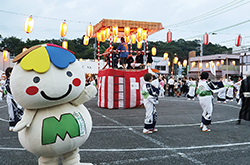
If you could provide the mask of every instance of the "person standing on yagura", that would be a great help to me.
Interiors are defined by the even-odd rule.
[[[120,63],[123,67],[125,69],[126,68],[127,58],[129,53],[128,52],[128,45],[125,41],[123,37],[121,37],[121,42],[117,48],[117,50],[126,51],[124,52],[120,52]]]

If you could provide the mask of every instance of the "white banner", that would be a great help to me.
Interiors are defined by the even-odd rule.
[[[214,64],[214,67],[212,67],[212,63],[210,62],[209,61],[210,66],[210,70],[213,75],[216,76],[216,68]]]

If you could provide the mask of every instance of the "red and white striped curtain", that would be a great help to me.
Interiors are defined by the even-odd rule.
[[[125,71],[124,76],[123,78],[122,74],[123,76],[123,71],[121,70],[116,70],[110,69],[106,69],[104,70],[100,70],[98,74],[98,99],[97,103],[98,107],[109,108],[109,109],[118,108],[132,108],[141,105],[143,102],[143,97],[141,94],[141,88],[143,87],[144,83],[144,73],[148,73],[148,69],[142,70],[137,70]],[[123,96],[124,98],[123,92],[117,92],[119,91],[123,91],[124,89],[125,95],[125,102]],[[123,82],[125,78],[125,86],[123,86]],[[113,84],[118,84],[116,83],[121,83],[118,85],[113,86],[115,85]],[[122,77],[117,77],[117,75],[119,75]]]

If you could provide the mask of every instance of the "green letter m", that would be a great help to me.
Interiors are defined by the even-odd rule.
[[[75,137],[80,136],[79,126],[78,123],[72,114],[62,114],[60,120],[58,120],[54,117],[52,117],[44,119],[43,123],[42,134],[42,145],[51,144],[56,142],[56,139],[58,135],[62,140],[64,140],[67,133],[70,137],[71,138]]]

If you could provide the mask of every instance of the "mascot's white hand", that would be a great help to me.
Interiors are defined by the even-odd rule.
[[[89,101],[91,99],[96,95],[97,91],[95,87],[91,85],[90,85],[86,87],[80,95],[81,96],[79,96],[74,100],[70,102],[72,104],[76,106],[77,106],[84,103],[85,102]]]
[[[24,112],[24,114],[22,118],[16,125],[13,130],[15,132],[16,132],[20,131],[26,127],[30,127],[31,124],[35,115],[37,112],[37,110],[33,110],[25,109]]]

